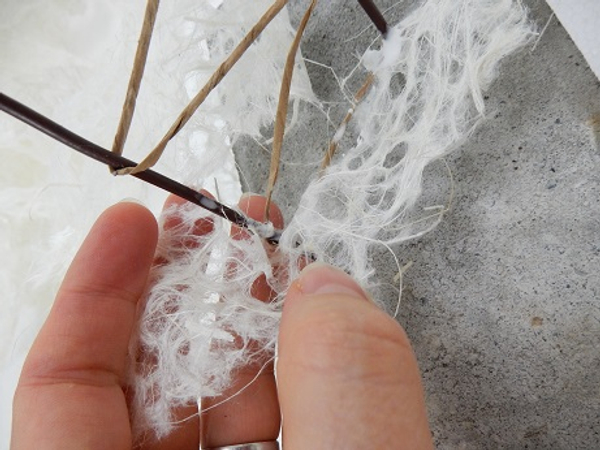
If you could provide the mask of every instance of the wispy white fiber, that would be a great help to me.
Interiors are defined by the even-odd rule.
[[[284,232],[276,256],[277,274],[272,268],[273,262],[256,236],[242,242],[228,239],[228,230],[217,220],[213,231],[203,236],[193,236],[195,222],[208,219],[200,209],[186,207],[168,213],[178,216],[181,225],[162,234],[158,257],[166,263],[157,268],[139,324],[139,340],[133,343],[134,353],[147,355],[131,372],[136,390],[135,426],[138,434],[149,428],[161,437],[175,426],[172,410],[175,406],[194,404],[200,397],[219,395],[227,387],[233,370],[256,356],[257,348],[267,357],[274,354],[282,302],[290,281],[298,274],[297,260],[308,254],[343,269],[362,282],[367,289],[376,283],[376,273],[368,253],[378,246],[390,246],[422,234],[440,219],[428,209],[415,209],[422,190],[423,171],[427,165],[456,148],[471,132],[484,115],[483,92],[497,76],[500,60],[525,44],[534,35],[525,10],[518,0],[426,0],[391,30],[381,49],[367,51],[361,63],[376,76],[374,85],[355,113],[353,124],[360,136],[354,146],[339,149],[339,156],[323,176],[312,181],[303,196],[295,216]],[[223,90],[211,105],[214,121],[232,133],[255,134],[274,117],[273,95],[285,47],[262,41],[242,71],[258,78],[271,77],[269,82],[244,91]],[[232,31],[241,32],[243,18],[236,13],[262,3],[242,0],[225,0],[219,10],[206,8],[206,16],[191,33],[205,33],[206,65],[212,64],[214,56],[226,54]],[[253,299],[250,291],[256,278],[264,274],[276,296],[275,301],[267,304]],[[296,84],[296,98],[315,102],[308,87]],[[189,244],[183,249],[172,246],[183,239]],[[211,142],[220,135],[210,133],[206,137]],[[291,35],[286,28],[277,40]],[[401,78],[401,89],[392,88]]]
[[[413,208],[421,193],[423,169],[430,163],[457,147],[469,134],[484,116],[483,92],[497,75],[499,61],[525,43],[533,35],[524,8],[513,0],[430,0],[423,4],[389,32],[389,36],[380,51],[370,50],[364,55],[363,64],[375,74],[376,84],[355,114],[355,124],[360,132],[359,142],[353,147],[339,150],[344,156],[333,164],[324,176],[311,184],[302,198],[298,211],[283,236],[283,244],[291,248],[298,240],[320,259],[331,263],[355,275],[368,286],[373,269],[366,254],[373,245],[390,245],[407,240],[431,226],[431,221],[420,221]],[[393,78],[401,76],[404,84],[399,93],[392,90]]]

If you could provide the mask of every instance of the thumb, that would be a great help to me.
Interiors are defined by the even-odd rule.
[[[284,306],[279,338],[279,356],[277,366],[279,395],[283,420],[283,442],[285,450],[304,449],[359,449],[366,448],[431,449],[432,445],[425,409],[420,375],[408,338],[398,323],[373,304],[359,285],[344,273],[327,265],[317,263],[308,266],[290,288]]]

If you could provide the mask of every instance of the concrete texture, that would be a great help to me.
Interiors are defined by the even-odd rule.
[[[564,27],[583,55],[591,68],[599,79],[600,77],[600,49],[598,45],[598,25],[600,22],[600,3],[596,0],[546,0],[554,11]]]
[[[486,95],[488,118],[472,138],[446,160],[453,174],[455,194],[452,207],[439,227],[425,237],[396,249],[402,263],[414,263],[406,274],[399,320],[412,340],[423,373],[432,428],[438,449],[600,449],[600,288],[600,150],[587,120],[600,111],[600,81],[595,77],[559,22],[553,17],[535,48],[530,47],[506,60],[498,80]],[[347,107],[329,70],[308,62],[308,68],[316,95],[331,103],[329,127],[322,113],[306,106],[307,118],[286,141],[285,161],[276,197],[289,219],[330,135]],[[356,58],[376,35],[373,29],[359,35],[368,22],[357,5],[347,0],[331,0],[320,5],[315,19],[309,26],[302,50],[305,58],[333,67],[341,76],[355,65]],[[246,189],[263,193],[268,169],[268,154],[262,159],[244,151],[253,143],[239,142],[236,151]],[[400,19],[411,7],[410,2],[377,1],[390,22]],[[432,169],[427,192],[448,192],[449,180],[440,167]],[[552,10],[541,0],[527,2],[541,30],[548,21]],[[392,283],[387,257],[378,254],[381,282]],[[291,15],[296,24],[303,11],[293,2]],[[393,290],[385,301],[394,302]]]

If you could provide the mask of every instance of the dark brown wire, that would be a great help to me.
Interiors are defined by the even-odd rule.
[[[376,27],[385,38],[388,30],[388,25],[385,19],[382,14],[376,6],[372,0],[358,0],[359,3]]]
[[[28,107],[0,92],[0,110],[35,128],[56,140],[87,156],[117,169],[136,166],[135,162],[107,150],[70,131]],[[252,230],[252,225],[248,218],[239,212],[161,174],[151,170],[147,170],[132,175],[137,178],[154,185],[193,203],[241,227]],[[270,243],[277,244],[281,233],[278,229],[273,234],[264,238]]]

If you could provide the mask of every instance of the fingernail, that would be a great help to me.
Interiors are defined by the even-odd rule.
[[[303,269],[297,281],[301,292],[306,295],[329,294],[341,294],[348,295],[367,300],[368,296],[364,291],[352,278],[342,271],[332,266],[320,262],[316,262],[309,265]]]
[[[146,205],[140,200],[136,198],[130,197],[126,197],[119,201],[118,203],[135,203],[137,204],[145,207]]]

